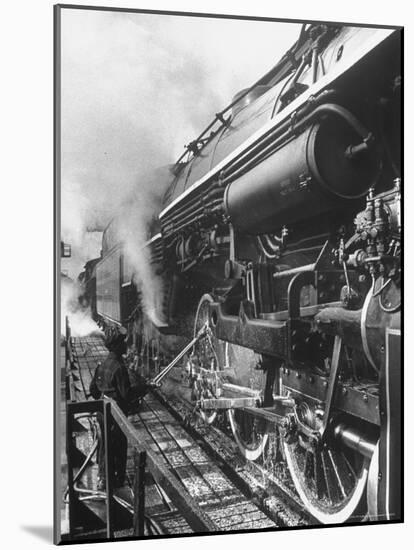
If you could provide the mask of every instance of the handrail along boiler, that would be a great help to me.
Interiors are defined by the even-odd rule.
[[[94,309],[102,324],[127,324],[136,355],[152,349],[152,365],[167,351],[173,334],[194,339],[195,344],[183,367],[195,405],[206,422],[212,422],[226,410],[229,424],[245,458],[263,461],[276,434],[273,459],[286,465],[296,489],[308,511],[321,522],[359,521],[363,519],[399,519],[400,404],[401,214],[400,146],[401,30],[313,24],[303,26],[299,39],[268,74],[239,94],[228,108],[218,114],[205,132],[189,144],[179,161],[170,169],[164,203],[157,219],[158,229],[146,243],[154,273],[163,281],[163,298],[154,317],[150,342],[139,290],[126,275],[125,260],[121,245],[107,245],[92,272],[97,281]]]

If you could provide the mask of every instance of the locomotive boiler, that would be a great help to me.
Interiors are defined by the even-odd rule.
[[[114,221],[105,232],[102,257],[96,265],[96,312],[102,324],[122,324],[128,326],[132,354],[147,358],[153,368],[175,351],[171,342],[184,343],[195,336],[199,338],[181,364],[180,377],[204,422],[211,423],[224,414],[242,453],[248,460],[260,460],[267,453],[271,436],[278,441],[273,459],[285,464],[304,506],[321,523],[370,520],[398,520],[401,516],[400,504],[401,286],[401,164],[400,159],[401,29],[354,27],[329,24],[305,24],[296,43],[268,73],[251,87],[239,93],[198,138],[189,143],[183,156],[169,169],[163,203],[144,248],[153,275],[161,284],[152,316],[144,306],[143,289],[134,277],[121,239],[110,239]]]

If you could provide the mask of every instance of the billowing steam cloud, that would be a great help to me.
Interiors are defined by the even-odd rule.
[[[66,317],[68,317],[71,330],[71,335],[75,337],[80,337],[88,335],[95,332],[100,333],[99,328],[91,317],[91,314],[89,306],[80,302],[83,290],[78,281],[74,281],[67,277],[61,277],[61,334],[65,335],[65,329]]]
[[[142,177],[145,184],[145,190],[143,194],[140,189],[130,196],[128,202],[124,203],[114,225],[116,229],[116,237],[123,246],[123,252],[126,257],[126,265],[130,270],[132,278],[141,294],[142,306],[149,318],[159,327],[165,321],[159,317],[160,306],[163,294],[162,281],[152,270],[150,262],[150,251],[145,245],[149,236],[149,229],[154,222],[154,218],[161,208],[162,198],[171,178],[170,166],[166,166],[148,173],[143,173]]]
[[[119,13],[65,9],[62,13],[62,110],[61,131],[62,153],[61,176],[62,187],[61,218],[62,239],[72,245],[72,259],[67,262],[68,274],[75,280],[87,259],[98,256],[100,249],[99,234],[89,235],[88,230],[100,230],[135,196],[134,225],[134,239],[128,231],[127,248],[137,276],[143,283],[150,296],[157,294],[149,268],[148,260],[138,252],[147,235],[147,224],[158,204],[161,188],[149,175],[153,169],[172,163],[181,154],[184,145],[194,138],[219,110],[230,101],[235,92],[249,85],[271,67],[297,38],[299,25],[282,23],[238,21],[201,18]],[[145,296],[149,311],[151,297]]]

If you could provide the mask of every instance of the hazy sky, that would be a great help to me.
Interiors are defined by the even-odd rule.
[[[86,259],[93,257],[99,252],[99,236],[86,233],[86,229],[105,225],[132,190],[139,190],[145,203],[146,186],[143,174],[153,168],[173,162],[182,153],[184,145],[196,137],[216,113],[229,103],[236,92],[250,85],[273,66],[298,37],[300,25],[296,24],[172,16],[63,9],[62,14],[62,238],[72,244],[74,258],[62,263],[72,277],[77,275]]]

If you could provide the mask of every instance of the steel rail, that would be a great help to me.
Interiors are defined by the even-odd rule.
[[[219,449],[224,449],[228,452],[227,436],[219,429],[210,425],[206,429],[206,435],[191,424],[177,407],[165,398],[157,389],[153,394],[181,424],[185,424],[186,429],[192,437],[197,438],[199,443],[208,455],[212,456],[219,467],[239,489],[245,495],[249,498],[253,498],[254,494],[245,476],[227,460]],[[247,464],[252,471],[257,472],[257,478],[267,480],[267,485],[259,499],[255,498],[256,505],[268,515],[269,511],[265,504],[265,500],[272,496],[280,500],[281,507],[286,511],[285,515],[277,513],[275,519],[273,511],[270,517],[279,524],[283,526],[293,526],[280,516],[288,516],[292,513],[302,518],[303,525],[316,523],[314,519],[306,510],[298,497],[279,480],[254,461]],[[191,403],[185,400],[179,399],[184,408],[190,412]]]
[[[213,484],[206,479],[203,474],[197,466],[196,464],[192,463],[191,458],[184,448],[182,448],[177,440],[176,436],[172,433],[162,421],[157,413],[155,409],[152,408],[150,404],[147,401],[146,404],[153,414],[159,420],[162,425],[164,430],[169,434],[169,436],[174,442],[176,446],[181,452],[189,461],[196,472],[206,485],[209,486],[212,492],[216,497],[219,500],[224,496],[214,488]]]

